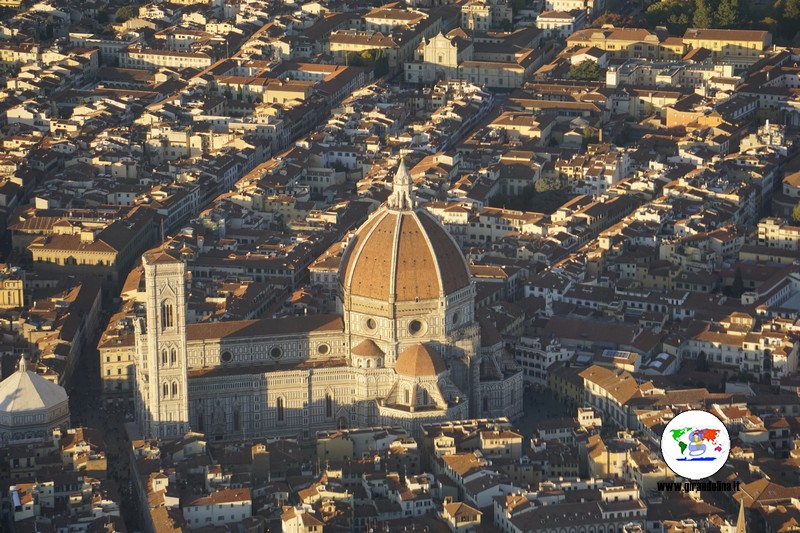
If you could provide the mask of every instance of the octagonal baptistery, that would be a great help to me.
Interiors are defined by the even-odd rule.
[[[397,354],[411,344],[432,341],[447,342],[454,337],[463,338],[471,326],[474,331],[474,288],[470,282],[469,268],[456,242],[438,220],[425,209],[417,206],[411,177],[402,161],[393,180],[393,190],[386,204],[377,210],[357,232],[346,249],[339,271],[345,328],[351,349],[357,348],[367,339],[372,340],[383,353],[371,358],[354,358],[354,366],[393,366]]]
[[[43,378],[34,372],[28,370],[24,357],[20,357],[17,372],[12,374],[0,383],[0,448],[12,443],[48,439],[54,428],[68,426],[70,414],[67,394],[62,387]]]

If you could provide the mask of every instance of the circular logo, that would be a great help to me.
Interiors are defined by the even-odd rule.
[[[661,451],[664,460],[676,475],[692,480],[704,479],[718,472],[726,462],[730,453],[730,436],[724,424],[714,415],[708,412],[699,410],[691,410],[679,414],[668,423],[661,437]]]

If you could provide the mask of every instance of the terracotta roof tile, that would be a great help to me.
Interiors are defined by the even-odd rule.
[[[361,228],[349,246],[342,261],[343,282],[345,287],[349,287],[352,295],[388,301],[394,297],[396,301],[413,301],[417,299],[433,299],[453,292],[470,284],[469,272],[463,256],[457,244],[442,226],[425,210],[394,212],[385,209]],[[386,253],[394,249],[396,253]]]
[[[395,367],[396,372],[403,375],[419,377],[420,376],[435,376],[443,372],[447,369],[446,365],[440,355],[437,351],[422,344],[415,344],[403,350],[398,357]]]
[[[360,343],[352,349],[352,354],[362,356],[366,356],[377,357],[382,356],[385,354],[376,343],[370,339],[365,339]]]
[[[341,317],[337,315],[315,315],[310,316],[275,319],[266,319],[207,323],[187,324],[186,328],[187,334],[187,341],[209,340],[227,338],[299,333],[323,331],[343,331],[343,323]]]

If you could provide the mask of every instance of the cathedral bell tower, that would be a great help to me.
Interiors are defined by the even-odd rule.
[[[186,267],[183,259],[164,250],[148,251],[143,257],[143,262],[146,287],[146,322],[144,332],[140,323],[137,329],[137,418],[144,434],[149,437],[180,437],[189,430],[187,373],[188,365],[186,342]]]

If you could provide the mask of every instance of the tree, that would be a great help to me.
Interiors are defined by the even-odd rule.
[[[374,71],[374,77],[379,78],[389,73],[390,69],[389,66],[388,57],[383,56],[378,58],[375,62]]]
[[[559,190],[563,188],[561,181],[557,178],[541,178],[535,182],[534,187],[536,192],[541,193],[549,191]]]
[[[796,223],[800,224],[800,202],[798,202],[798,204],[793,208],[792,215],[792,220]]]
[[[783,13],[783,17],[787,19],[800,19],[800,0],[787,0],[785,4]]]
[[[514,31],[514,25],[512,21],[508,19],[504,19],[500,22],[499,26],[500,30],[504,32],[510,32]]]
[[[766,17],[761,20],[759,24],[763,27],[769,31],[774,34],[778,31],[779,22],[775,19],[771,17]]]
[[[589,127],[585,127],[581,132],[583,139],[583,145],[586,146],[599,143],[599,131],[595,128]]]
[[[591,81],[598,81],[604,78],[604,71],[595,60],[587,59],[576,65],[572,66],[568,73],[569,78]]]
[[[709,367],[707,358],[707,354],[703,351],[699,352],[696,362],[696,369],[703,372],[708,371]]]
[[[529,211],[539,212],[547,214],[551,214],[561,207],[565,203],[573,197],[567,189],[558,189],[535,194],[528,206]]]
[[[690,24],[695,10],[695,0],[664,0],[650,5],[645,12],[645,16],[647,23],[651,26],[666,26],[669,31],[674,34],[682,34]]]
[[[115,19],[119,22],[124,22],[138,15],[136,8],[131,5],[121,7],[116,11],[115,15]]]
[[[721,0],[717,12],[717,19],[716,23],[717,27],[734,29],[742,23],[742,9],[739,0]]]
[[[618,28],[634,28],[642,26],[642,22],[630,16],[614,13],[604,13],[595,19],[590,26],[592,28],[600,28],[604,25],[610,24]]]
[[[692,21],[695,28],[711,28],[715,26],[714,13],[714,9],[709,0],[696,0],[694,13]]]
[[[740,268],[737,266],[733,282],[731,286],[730,292],[730,296],[736,298],[740,298],[745,291],[743,276]]]
[[[363,67],[367,66],[362,57],[362,55],[357,52],[348,52],[346,55],[346,61],[347,65],[352,66]]]

